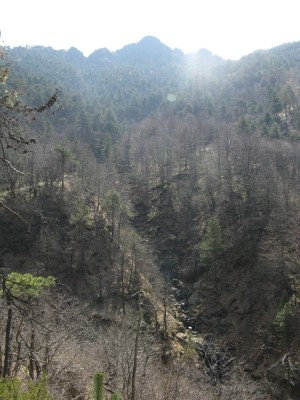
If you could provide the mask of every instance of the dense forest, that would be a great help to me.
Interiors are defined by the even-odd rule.
[[[300,399],[300,265],[298,260],[300,247],[300,42],[285,44],[269,50],[255,52],[236,61],[224,60],[205,49],[186,55],[150,36],[115,52],[100,48],[87,58],[75,48],[59,51],[43,47],[1,48],[0,89],[0,398],[4,400],[104,400],[178,400],[183,398],[210,400],[277,400]]]

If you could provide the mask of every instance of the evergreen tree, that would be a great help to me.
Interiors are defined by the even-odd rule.
[[[101,372],[97,372],[94,376],[94,400],[104,400],[104,374]]]
[[[207,231],[203,241],[200,246],[200,257],[202,258],[202,262],[209,272],[209,268],[212,268],[214,276],[215,284],[215,288],[218,293],[218,284],[217,267],[218,261],[223,250],[223,243],[221,229],[218,219],[213,217],[208,221]]]
[[[200,246],[202,262],[206,265],[209,265],[215,262],[220,256],[223,250],[223,243],[221,229],[218,219],[213,217],[208,221],[207,231],[203,241],[202,241]]]
[[[0,380],[0,396],[1,400],[52,400],[52,397],[49,392],[46,385],[45,378],[36,383],[30,382],[26,385],[17,378],[5,378]]]
[[[7,377],[11,376],[12,352],[13,314],[15,310],[22,310],[23,314],[25,314],[23,308],[24,302],[27,303],[31,300],[39,296],[46,287],[53,286],[55,282],[54,278],[50,276],[46,278],[33,276],[31,273],[23,274],[12,272],[6,277],[2,276],[2,283],[0,293],[0,298],[2,297],[5,299],[7,307],[7,312],[5,334],[5,340],[4,353],[3,368],[0,364],[0,369],[2,377]]]
[[[111,396],[111,400],[121,400],[121,398],[117,393],[113,393]]]
[[[274,320],[274,325],[279,336],[282,342],[283,346],[289,348],[294,329],[294,325],[295,321],[291,304],[288,302],[286,302],[277,314]]]

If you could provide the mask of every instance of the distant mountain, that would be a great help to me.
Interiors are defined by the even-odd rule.
[[[89,55],[87,60],[88,60],[90,64],[108,64],[112,63],[116,59],[115,54],[111,52],[107,49],[106,48],[102,48],[95,51],[91,54]]]
[[[140,63],[144,64],[148,63],[161,64],[171,62],[173,57],[174,53],[178,56],[178,51],[171,50],[168,46],[160,42],[160,40],[152,36],[147,36],[138,42],[139,43],[130,44],[124,47],[116,52],[119,60],[126,63]],[[181,52],[182,59],[184,58],[184,54]]]
[[[180,50],[172,49],[153,36],[147,36],[136,43],[128,44],[118,51],[112,52],[104,48],[97,50],[87,57],[74,47],[67,50],[55,50],[49,47],[19,47],[7,50],[11,66],[10,85],[14,88],[21,87],[29,104],[38,105],[56,89],[60,91],[64,106],[60,113],[67,127],[70,114],[75,121],[79,104],[89,115],[111,108],[120,121],[139,121],[154,111],[169,105],[170,93],[177,100],[171,103],[176,112],[189,112],[195,115],[200,112],[208,111],[227,121],[231,121],[236,118],[248,118],[257,124],[257,129],[267,135],[295,133],[300,125],[300,117],[297,113],[300,95],[298,81],[298,73],[300,65],[300,42],[282,45],[269,50],[257,51],[237,61],[225,60],[206,49],[200,49],[197,53],[185,54]],[[99,124],[95,123],[96,130]]]
[[[73,47],[71,47],[68,51],[64,52],[65,60],[72,64],[80,64],[85,61],[85,57],[82,52],[77,49]]]
[[[55,50],[49,47],[37,46],[23,48],[19,47],[8,49],[12,56],[17,55],[22,58],[28,54],[35,55],[39,53],[44,57],[62,59],[70,65],[77,67],[88,67],[89,65],[106,66],[130,65],[155,67],[167,66],[168,64],[179,65],[184,65],[185,61],[192,57],[200,69],[203,67],[205,69],[214,67],[225,63],[225,60],[218,56],[213,54],[209,50],[203,49],[196,53],[186,55],[179,49],[172,49],[161,42],[158,38],[151,36],[146,36],[136,43],[129,44],[114,52],[109,51],[107,48],[101,48],[96,50],[86,58],[81,51],[73,47],[68,50]]]
[[[221,57],[217,55],[214,55],[213,53],[206,49],[200,49],[196,55],[199,63],[208,66],[212,66],[224,64],[226,61]]]

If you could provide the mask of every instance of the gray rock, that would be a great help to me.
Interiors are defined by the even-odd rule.
[[[201,281],[198,281],[194,283],[193,286],[194,289],[197,290],[201,288]]]
[[[188,300],[188,304],[193,305],[197,304],[199,301],[199,295],[198,291],[194,291],[191,296],[190,296]]]

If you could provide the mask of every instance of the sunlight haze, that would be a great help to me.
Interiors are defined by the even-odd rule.
[[[87,55],[100,48],[107,48],[112,52],[128,44],[137,42],[147,35],[155,36],[163,43],[172,48],[179,48],[185,53],[198,51],[202,47],[226,59],[237,59],[258,49],[267,49],[287,42],[298,41],[300,37],[296,10],[298,6],[295,0],[288,0],[284,2],[242,1],[234,0],[224,1],[220,0],[202,1],[188,0],[181,2],[154,0],[150,2],[134,0],[122,1],[118,0],[100,1],[87,0],[83,2],[71,2],[54,0],[43,4],[36,0],[5,2],[1,5],[0,27],[4,45],[12,47],[19,46],[50,46],[56,49],[67,49],[75,47]]]

